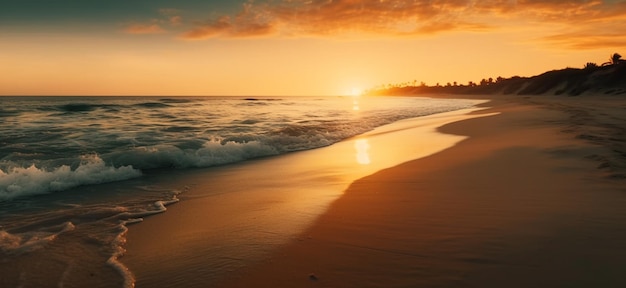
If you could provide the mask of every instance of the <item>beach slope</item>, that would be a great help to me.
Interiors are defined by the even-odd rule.
[[[626,287],[626,191],[621,171],[623,140],[616,130],[624,127],[623,110],[626,102],[618,99],[599,99],[549,98],[545,100],[509,97],[489,103],[493,108],[478,113],[500,113],[495,115],[457,122],[440,127],[440,133],[470,136],[454,147],[433,155],[383,170],[354,182],[340,198],[298,239],[282,247],[266,260],[239,273],[232,274],[216,287]]]

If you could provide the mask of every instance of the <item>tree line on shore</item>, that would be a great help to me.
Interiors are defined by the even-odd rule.
[[[484,78],[478,83],[470,81],[466,84],[460,84],[456,82],[448,82],[444,85],[438,83],[431,87],[423,82],[417,83],[417,80],[402,83],[381,85],[365,92],[366,95],[385,95],[394,96],[424,94],[506,94],[529,95],[550,94],[559,95],[563,94],[573,96],[588,92],[607,94],[626,94],[626,62],[619,53],[615,53],[610,56],[608,61],[599,65],[589,61],[582,69],[574,68],[568,68],[546,72],[537,76],[527,77],[514,76],[509,78],[500,77],[492,78]]]

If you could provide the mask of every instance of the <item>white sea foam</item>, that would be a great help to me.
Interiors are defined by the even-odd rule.
[[[42,248],[44,245],[53,241],[61,234],[65,232],[74,230],[76,226],[71,222],[66,222],[61,225],[50,227],[44,231],[30,231],[22,233],[18,233],[12,234],[4,230],[0,230],[0,251],[7,254],[17,254],[17,255]]]
[[[78,186],[116,181],[140,176],[143,169],[208,167],[239,162],[250,159],[327,146],[342,140],[399,120],[470,107],[474,105],[475,101],[463,100],[400,98],[373,98],[351,99],[334,97],[270,99],[266,98],[243,101],[236,98],[168,99],[139,98],[135,99],[104,97],[100,98],[57,99],[52,106],[49,101],[13,99],[3,111],[23,111],[6,114],[0,127],[0,201],[63,190]],[[80,158],[85,152],[99,155]],[[34,122],[28,119],[44,119],[48,121]],[[352,107],[358,102],[357,111]]]
[[[242,142],[228,141],[222,141],[215,139],[205,142],[201,148],[195,150],[189,149],[184,149],[171,145],[157,145],[145,147],[139,147],[132,150],[119,153],[113,153],[106,156],[114,162],[127,164],[144,169],[171,167],[181,168],[196,167],[206,167],[226,164],[238,162],[253,158],[279,154],[275,148],[257,141]]]
[[[83,156],[82,162],[76,169],[72,169],[70,166],[64,165],[49,171],[45,169],[39,168],[34,165],[27,168],[16,167],[6,171],[0,170],[0,201],[13,199],[17,197],[48,193],[55,191],[60,191],[83,185],[96,184],[123,180],[141,176],[141,171],[135,169],[131,166],[114,167],[106,165],[104,161],[96,155]]]
[[[174,194],[170,200],[161,200],[154,202],[153,207],[154,210],[148,210],[132,213],[125,212],[118,215],[118,217],[123,214],[126,220],[122,220],[118,227],[119,228],[119,232],[113,240],[111,244],[113,251],[112,255],[107,259],[106,263],[118,272],[121,276],[123,280],[123,287],[130,288],[135,286],[135,278],[132,272],[121,262],[119,260],[126,252],[124,246],[126,242],[126,235],[128,231],[127,225],[142,222],[144,217],[164,212],[167,210],[166,206],[176,203],[180,200],[175,196],[182,192],[178,191],[174,191]]]
[[[107,259],[106,263],[114,269],[119,273],[123,280],[123,288],[129,288],[134,287],[135,278],[132,272],[122,263],[118,259],[123,256],[126,251],[124,248],[124,244],[127,242],[125,237],[129,229],[125,226],[126,222],[120,225],[121,231],[115,238],[111,244],[114,250],[113,254]]]

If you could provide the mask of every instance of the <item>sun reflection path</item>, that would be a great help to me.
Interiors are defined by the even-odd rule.
[[[361,110],[360,109],[359,102],[357,97],[353,97],[353,108],[351,108],[355,111]]]
[[[356,140],[354,145],[356,150],[356,157],[357,163],[363,165],[367,165],[371,163],[370,157],[369,154],[369,150],[370,146],[367,139],[360,139]]]

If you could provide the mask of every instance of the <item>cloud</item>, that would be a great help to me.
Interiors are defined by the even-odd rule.
[[[596,49],[621,48],[626,48],[626,35],[620,31],[626,31],[626,25],[622,24],[609,28],[609,29],[597,31],[585,30],[582,29],[577,31],[550,35],[539,39],[540,42],[552,47],[576,50]]]
[[[427,4],[427,1],[372,0],[366,1],[344,0],[283,0],[268,2],[255,2],[251,1],[243,4],[240,12],[235,15],[224,15],[215,19],[199,22],[182,37],[189,39],[199,39],[215,37],[234,37],[257,36],[276,34],[291,35],[336,35],[350,33],[405,35],[431,33],[438,31],[448,30],[462,26],[468,29],[486,26],[466,21],[459,21],[459,17],[467,8],[466,1],[453,0],[437,1],[438,5]]]
[[[595,9],[578,10],[576,15],[571,17],[566,20],[570,25],[561,31],[557,31],[550,35],[540,38],[539,41],[553,47],[578,50],[591,49],[626,48],[626,34],[622,31],[626,31],[626,1],[622,1],[611,5],[599,5],[597,2]]]
[[[159,24],[155,23],[151,24],[131,24],[129,25],[124,28],[124,32],[130,34],[159,34],[167,32]]]
[[[180,16],[170,16],[169,21],[170,24],[174,26],[177,26],[182,24],[182,17]]]
[[[594,34],[583,37],[578,37],[572,38],[567,35],[556,35],[544,38],[543,40],[553,47],[563,48],[575,50],[600,49],[617,48],[626,48],[626,37],[622,35],[598,35]]]
[[[183,25],[182,16],[180,16],[181,11],[177,9],[171,8],[163,8],[158,10],[159,16],[158,18],[154,18],[146,22],[149,23],[133,23],[125,26],[123,30],[125,33],[132,34],[157,34],[166,33],[169,31],[164,27],[170,28]]]
[[[242,37],[275,35],[288,36],[330,36],[353,35],[406,36],[440,33],[451,31],[489,31],[509,25],[539,25],[543,23],[569,25],[588,25],[592,28],[608,21],[625,23],[626,1],[572,0],[385,0],[282,0],[254,1],[250,0],[241,6],[240,12],[230,15],[219,15],[210,19],[194,22],[181,36],[186,39],[203,39],[217,37]]]
[[[182,24],[182,16],[180,16],[181,12],[181,10],[173,8],[161,8],[163,9],[159,9],[159,13],[164,17],[165,17],[167,22],[171,25],[173,26],[177,26]]]

